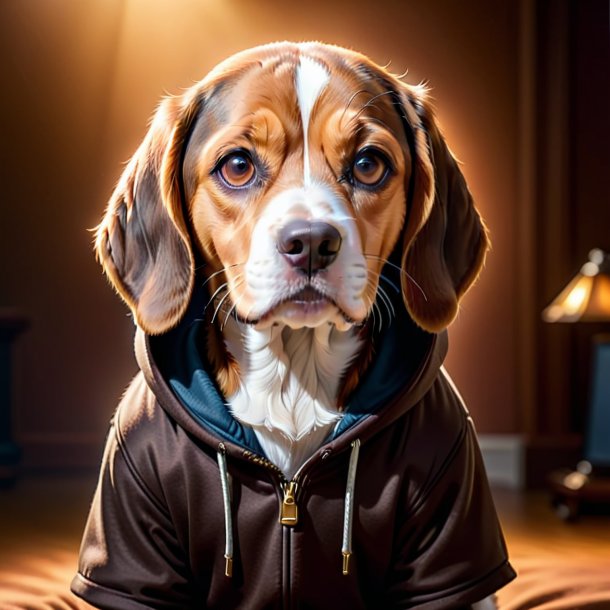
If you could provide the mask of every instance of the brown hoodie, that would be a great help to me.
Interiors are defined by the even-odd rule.
[[[447,350],[446,332],[434,336],[418,330],[408,349],[415,356],[410,370],[401,372],[402,361],[389,359],[384,368],[395,368],[404,378],[402,386],[377,409],[358,418],[332,438],[307,461],[290,482],[258,452],[195,416],[171,386],[156,360],[155,340],[136,332],[136,355],[141,369],[124,396],[112,422],[99,481],[83,539],[79,570],[71,585],[74,592],[99,608],[132,609],[244,608],[248,610],[284,608],[307,609],[413,608],[435,610],[465,607],[493,593],[514,577],[494,508],[471,419],[441,365]]]

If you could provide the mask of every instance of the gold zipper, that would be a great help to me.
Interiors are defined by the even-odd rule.
[[[283,474],[280,468],[278,467],[272,462],[266,458],[250,451],[244,449],[243,456],[250,461],[258,465],[261,465],[281,475],[282,478],[284,478]]]
[[[296,480],[287,481],[280,469],[268,459],[252,452],[246,450],[242,453],[247,459],[257,464],[268,468],[272,470],[280,476],[283,493],[280,509],[279,522],[283,525],[293,527],[298,524],[298,507],[296,501],[296,495],[298,484]]]
[[[297,488],[297,483],[294,481],[290,481],[283,484],[284,495],[280,511],[280,524],[292,527],[298,523],[298,505],[297,507],[295,496]]]

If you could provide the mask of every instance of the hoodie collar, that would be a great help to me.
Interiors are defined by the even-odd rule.
[[[205,345],[206,338],[205,327],[206,321],[196,314],[202,312],[206,301],[199,297],[192,300],[185,318],[176,328],[163,335],[148,338],[149,350],[155,363],[163,378],[181,404],[197,423],[205,428],[215,436],[262,455],[263,451],[252,428],[243,425],[233,417],[211,371],[211,367],[207,361]]]

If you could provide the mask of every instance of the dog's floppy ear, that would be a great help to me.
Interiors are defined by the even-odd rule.
[[[489,245],[487,230],[475,207],[464,178],[455,159],[448,148],[437,126],[423,88],[405,86],[401,92],[404,114],[412,141],[412,171],[407,214],[403,235],[402,272],[401,281],[404,301],[411,316],[418,325],[429,332],[439,332],[450,324],[457,314],[460,300],[476,279],[483,265]]]
[[[192,290],[194,275],[194,264],[188,231],[182,211],[181,178],[181,162],[185,140],[200,106],[199,98],[168,98],[162,102],[153,119],[146,137],[124,171],[110,200],[104,217],[97,229],[95,247],[98,258],[112,284],[131,309],[138,325],[149,334],[161,334],[177,324],[186,309]]]

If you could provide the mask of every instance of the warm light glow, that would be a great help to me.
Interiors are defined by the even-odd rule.
[[[582,278],[580,282],[576,285],[565,299],[564,308],[567,315],[573,315],[579,312],[585,303],[590,293],[591,283],[589,282],[584,283],[585,278]]]
[[[543,312],[543,319],[547,322],[605,321],[610,321],[610,278],[608,266],[608,257],[600,250],[595,250],[590,253],[590,259],[564,289]]]
[[[592,282],[592,278],[578,274],[543,312],[543,319],[548,322],[569,321],[575,321],[579,319],[585,308],[591,292]]]

